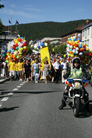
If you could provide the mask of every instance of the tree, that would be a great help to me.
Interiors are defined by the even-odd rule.
[[[27,47],[27,54],[31,54],[32,53],[32,49],[29,44]]]

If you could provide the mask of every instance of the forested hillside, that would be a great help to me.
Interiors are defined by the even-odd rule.
[[[45,38],[43,37],[62,37],[60,36],[74,29],[78,26],[81,26],[82,24],[86,24],[86,20],[77,20],[75,21],[63,22],[59,23],[61,22],[41,22],[37,23],[21,24],[17,25],[17,29],[20,35],[20,36],[25,37],[28,41],[32,38],[33,40]],[[12,27],[14,31],[16,28],[15,26]]]

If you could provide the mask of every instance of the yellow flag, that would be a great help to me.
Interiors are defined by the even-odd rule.
[[[43,66],[44,64],[44,62],[47,61],[48,61],[48,62],[50,66],[50,59],[48,47],[44,47],[46,48],[42,48],[40,49],[40,53],[42,64]]]
[[[43,70],[44,62],[47,61],[48,61],[49,66],[50,64],[50,59],[48,47],[44,47],[46,48],[42,48],[40,49],[40,53],[42,64],[42,68]],[[42,78],[42,74],[40,78],[41,80]]]

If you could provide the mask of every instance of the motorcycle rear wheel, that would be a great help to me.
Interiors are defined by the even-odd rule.
[[[80,98],[78,97],[75,98],[75,102],[74,105],[75,103],[73,110],[74,116],[77,117],[79,116],[80,106]]]

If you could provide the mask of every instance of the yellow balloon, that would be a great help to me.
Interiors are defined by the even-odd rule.
[[[66,55],[63,56],[66,57]]]
[[[74,54],[71,54],[70,57],[74,57]]]
[[[25,49],[28,47],[24,46],[24,50]]]

